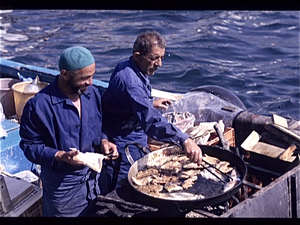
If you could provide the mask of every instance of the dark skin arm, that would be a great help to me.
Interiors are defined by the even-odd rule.
[[[79,154],[79,151],[67,151],[59,150],[61,151],[57,151],[55,155],[55,160],[60,161],[62,161],[68,163],[72,165],[83,165],[84,163],[73,159],[73,157]],[[118,158],[119,156],[116,145],[112,143],[105,139],[104,138],[101,142],[101,153],[102,151],[104,155],[111,155],[110,157],[106,157],[105,160],[114,160]]]

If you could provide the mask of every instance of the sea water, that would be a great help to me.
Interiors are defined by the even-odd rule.
[[[22,63],[57,70],[57,65],[60,54],[65,48],[76,45],[80,45],[90,49],[96,60],[96,79],[108,82],[111,74],[117,63],[129,57],[132,53],[132,47],[137,35],[146,30],[155,30],[159,32],[166,38],[167,44],[166,52],[162,67],[158,69],[155,75],[150,77],[153,88],[178,93],[185,93],[197,87],[205,85],[219,85],[231,91],[239,97],[250,112],[265,115],[275,114],[289,118],[300,120],[299,105],[300,107],[299,62],[299,11],[207,11],[193,10],[189,11],[149,10],[7,10],[0,13],[0,42],[1,58],[12,60]]]

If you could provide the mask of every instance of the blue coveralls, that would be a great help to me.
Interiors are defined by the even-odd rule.
[[[85,212],[93,199],[100,193],[99,187],[96,182],[100,175],[85,166],[74,166],[67,163],[55,161],[54,158],[55,153],[59,150],[69,151],[69,148],[76,148],[83,152],[93,152],[99,149],[101,140],[105,136],[102,132],[101,98],[98,90],[94,86],[89,86],[86,92],[80,96],[81,100],[81,120],[76,108],[69,98],[62,93],[58,86],[57,77],[53,83],[42,90],[34,97],[30,99],[24,108],[21,120],[20,131],[21,140],[20,145],[27,159],[36,164],[41,164],[41,176],[43,187],[43,216],[72,217],[85,216]]]
[[[116,183],[127,177],[128,172],[131,165],[128,160],[125,154],[125,145],[132,143],[137,143],[143,146],[147,146],[147,136],[165,142],[174,143],[181,146],[188,137],[188,135],[183,133],[175,126],[167,122],[166,118],[162,117],[161,112],[154,108],[151,93],[151,86],[149,82],[148,76],[143,75],[134,62],[132,56],[128,60],[119,63],[116,67],[110,79],[109,85],[102,98],[103,120],[103,129],[111,142],[116,143],[119,153],[119,158],[112,162],[107,163],[106,167],[108,179],[111,181],[108,191],[120,186]],[[137,160],[147,153],[140,151],[136,145],[130,145],[129,150],[133,159]]]

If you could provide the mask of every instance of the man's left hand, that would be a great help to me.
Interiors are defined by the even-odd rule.
[[[166,98],[160,98],[162,99],[157,99],[153,101],[153,104],[154,108],[160,108],[166,110],[167,110],[169,105],[173,105],[171,100]]]
[[[106,157],[112,160],[114,160],[118,158],[119,156],[118,149],[117,151],[117,146],[111,142],[107,141],[109,140],[103,139],[101,141],[101,152],[105,155],[109,155],[109,157]]]

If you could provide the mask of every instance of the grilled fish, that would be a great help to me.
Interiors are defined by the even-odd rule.
[[[183,182],[182,187],[185,191],[186,190],[193,186],[194,182],[199,178],[197,176],[193,176],[187,179]]]
[[[163,185],[146,185],[142,186],[138,186],[137,189],[142,192],[147,194],[155,196],[159,196],[159,194],[163,189]]]
[[[148,177],[141,178],[139,179],[135,177],[132,177],[132,179],[135,184],[139,186],[142,186],[150,184],[150,182],[154,179],[150,176],[146,176]]]
[[[160,167],[160,168],[162,172],[166,172],[172,174],[177,174],[180,170],[181,172],[182,167],[181,163],[177,161],[170,161],[168,162],[167,162]]]
[[[141,170],[137,173],[136,178],[139,179],[149,176],[158,175],[160,174],[158,169],[154,168],[148,168],[150,169]]]
[[[165,184],[164,187],[168,192],[174,192],[183,190],[183,187],[179,185],[181,184],[178,182],[169,182]]]
[[[153,178],[154,178],[151,182],[154,184],[165,184],[169,182],[174,182],[178,180],[179,178],[176,176],[170,176],[163,174],[159,175],[161,176],[154,175]]]
[[[234,187],[240,180],[236,170],[232,167],[231,167],[229,162],[219,160],[218,158],[209,156],[205,154],[203,155],[203,159],[218,169],[204,163],[199,166],[195,163],[192,163],[188,157],[178,148],[174,147],[164,155],[156,155],[152,158],[149,158],[144,168],[137,173],[132,179],[133,183],[139,191],[149,195],[161,198],[179,199],[184,198],[194,199],[204,198],[204,196],[199,193],[196,194],[185,192],[192,187],[198,179],[206,179],[218,183],[222,182],[224,192]],[[234,180],[229,180],[224,174],[220,173],[217,169],[231,176]],[[192,192],[198,189],[193,189]],[[225,181],[226,185],[223,185]]]

